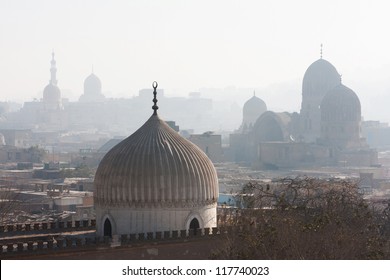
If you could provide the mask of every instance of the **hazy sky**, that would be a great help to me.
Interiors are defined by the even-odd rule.
[[[136,95],[139,89],[150,87],[152,81],[157,80],[166,93],[172,95],[186,95],[201,88],[223,88],[231,86],[262,89],[259,95],[272,107],[284,110],[299,109],[301,100],[301,84],[304,73],[308,66],[320,56],[320,43],[324,44],[323,57],[331,62],[343,76],[343,83],[353,89],[361,99],[363,116],[367,119],[380,119],[390,122],[390,113],[386,112],[390,99],[390,2],[373,0],[355,1],[329,0],[325,1],[305,0],[236,0],[162,0],[158,1],[136,0],[69,0],[65,1],[43,0],[0,0],[0,101],[11,100],[25,101],[40,97],[50,77],[49,69],[52,49],[56,52],[58,85],[61,89],[63,96],[75,101],[83,91],[83,81],[91,72],[92,64],[95,73],[102,80],[103,90],[108,97],[131,96]],[[246,92],[237,98],[239,105],[250,95]]]

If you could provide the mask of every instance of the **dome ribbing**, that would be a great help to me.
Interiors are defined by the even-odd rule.
[[[95,186],[96,190],[95,201],[96,205],[129,206],[138,208],[151,207],[190,207],[215,204],[218,197],[218,180],[214,166],[207,156],[195,145],[182,137],[172,129],[156,114],[151,116],[147,122],[133,134],[118,144],[106,154],[99,165],[95,178]]]

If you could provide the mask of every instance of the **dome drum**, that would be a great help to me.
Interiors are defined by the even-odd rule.
[[[199,224],[199,228],[210,228],[216,226],[216,204],[211,204],[206,207],[184,208],[174,208],[170,209],[162,208],[132,208],[130,212],[127,208],[120,208],[112,207],[104,209],[99,208],[96,210],[97,220],[97,234],[102,237],[104,227],[98,225],[104,225],[105,220],[108,218],[112,226],[112,234],[132,234],[152,232],[158,232],[189,229],[189,224],[195,217]]]

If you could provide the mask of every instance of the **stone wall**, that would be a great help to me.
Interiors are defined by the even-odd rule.
[[[106,237],[79,237],[65,236],[43,240],[32,240],[19,242],[15,242],[2,240],[0,246],[0,259],[27,259],[31,258],[36,259],[44,259],[62,252],[66,254],[66,258],[75,259],[81,258],[82,252],[89,258],[94,258],[93,253],[88,251],[93,251],[99,248],[99,254],[103,254],[100,258],[104,259],[105,249],[114,248],[119,252],[118,248],[128,250],[125,248],[144,248],[143,252],[148,252],[153,248],[160,245],[165,248],[172,247],[181,247],[184,253],[190,253],[186,248],[191,247],[192,242],[195,242],[192,247],[200,252],[193,254],[197,254],[203,258],[208,255],[220,240],[230,232],[240,230],[238,227],[227,227],[219,228],[215,227],[193,230],[181,230],[157,232],[151,232],[135,234],[117,235],[112,238]],[[168,255],[176,250],[172,249],[169,250],[165,249]],[[138,253],[133,253],[133,258],[138,258]],[[145,257],[145,253],[140,253],[139,257]],[[106,253],[112,255],[112,251]],[[163,259],[165,256],[159,256]]]

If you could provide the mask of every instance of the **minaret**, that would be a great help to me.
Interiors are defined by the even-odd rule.
[[[54,85],[57,85],[56,73],[57,71],[56,64],[56,62],[54,58],[55,55],[53,50],[52,55],[51,66],[50,70],[51,74],[51,78],[49,82],[50,83]]]

